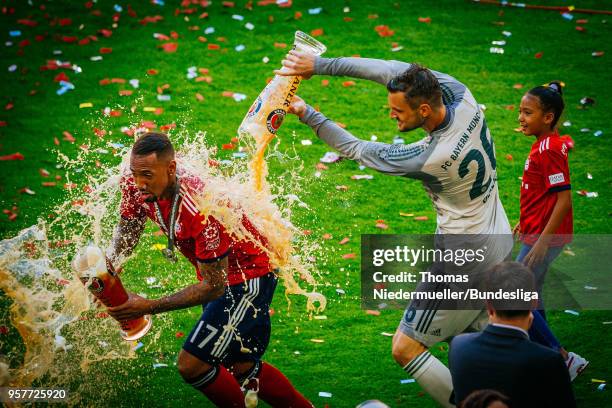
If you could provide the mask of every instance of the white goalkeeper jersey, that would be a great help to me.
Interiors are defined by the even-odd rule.
[[[422,140],[411,144],[389,144],[365,141],[358,139],[309,106],[306,113],[301,120],[313,128],[319,138],[349,158],[383,173],[423,180],[423,184],[431,199],[437,213],[437,234],[510,234],[511,230],[498,193],[495,150],[482,110],[467,87],[449,75],[433,71],[443,91],[443,100],[447,113],[443,123]],[[402,62],[360,58],[335,58],[331,59],[316,57],[315,74],[353,77],[371,80],[386,86],[389,80],[409,68],[410,64]],[[509,253],[512,245],[511,241],[503,244],[505,250]]]

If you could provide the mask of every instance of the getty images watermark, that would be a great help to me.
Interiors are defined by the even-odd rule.
[[[509,290],[487,284],[487,272],[500,261],[514,260],[519,244],[509,235],[363,235],[361,248],[362,306],[367,309],[378,308],[394,308],[403,309],[411,300],[413,307],[427,309],[435,302],[437,309],[456,310],[471,310],[483,308],[486,300],[501,301],[505,309],[522,309],[527,304],[540,301],[545,297],[548,309],[582,308],[599,309],[612,309],[610,268],[611,262],[604,263],[592,261],[609,255],[604,246],[612,244],[612,236],[597,236],[600,246],[593,245],[594,240],[585,238],[594,236],[577,236],[553,265],[546,277],[542,279],[536,291],[521,288]],[[570,280],[568,273],[573,275]]]
[[[372,254],[372,264],[376,267],[382,267],[387,263],[404,265],[408,268],[413,268],[420,264],[429,265],[430,271],[411,272],[403,271],[387,274],[379,270],[372,273],[372,279],[375,284],[372,291],[373,300],[387,301],[392,300],[438,300],[461,301],[495,300],[520,300],[527,302],[538,299],[538,293],[534,291],[526,291],[522,289],[511,291],[505,291],[501,288],[492,290],[485,290],[470,286],[470,278],[475,278],[468,273],[461,273],[460,270],[467,264],[472,264],[471,271],[478,273],[483,269],[483,265],[492,263],[487,259],[487,246],[475,249],[471,248],[426,248],[423,244],[418,248],[413,248],[407,245],[396,245],[395,248],[383,249],[373,249]],[[402,287],[390,289],[385,284],[416,284],[415,288],[409,287]],[[444,284],[438,286],[436,290],[427,290],[434,284]],[[452,268],[447,267],[452,264]]]

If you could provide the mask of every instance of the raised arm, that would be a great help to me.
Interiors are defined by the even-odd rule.
[[[385,86],[391,79],[407,70],[412,64],[393,60],[385,60],[365,58],[342,57],[336,58],[325,58],[302,52],[291,50],[282,62],[283,68],[273,72],[278,75],[289,76],[297,75],[307,79],[315,75],[347,76],[370,80]],[[467,92],[470,96],[470,101],[474,106],[476,103],[464,84],[447,74],[431,70],[438,80],[442,89],[444,105],[454,107],[463,101]]]
[[[393,60],[385,60],[365,58],[344,57],[334,58],[328,58],[316,57],[314,67],[314,73],[319,75],[346,76],[374,81],[385,86],[394,77],[400,74],[409,68],[411,64]]]
[[[306,79],[310,78],[313,74],[322,75],[347,76],[371,80],[386,86],[387,82],[392,78],[409,68],[410,64],[405,62],[363,58],[344,57],[336,58],[327,58],[317,57],[311,54],[292,50],[287,54],[286,59],[282,60],[283,69],[275,71],[275,74],[289,76],[299,75]]]

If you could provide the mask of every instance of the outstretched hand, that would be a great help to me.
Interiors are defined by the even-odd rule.
[[[274,71],[275,74],[283,76],[300,76],[304,79],[310,79],[314,74],[315,56],[311,54],[294,50],[291,50],[282,61],[283,68]]]
[[[291,103],[287,111],[289,113],[294,114],[301,118],[306,112],[307,106],[304,100],[298,96],[296,94],[292,99]]]

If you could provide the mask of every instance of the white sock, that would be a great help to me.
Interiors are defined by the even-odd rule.
[[[405,366],[404,369],[411,377],[415,378],[424,390],[435,400],[442,406],[448,408],[452,408],[456,406],[448,402],[453,389],[450,370],[428,351],[426,351],[420,354]]]

